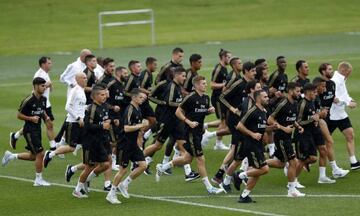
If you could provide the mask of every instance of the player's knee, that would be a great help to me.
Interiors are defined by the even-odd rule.
[[[142,171],[146,170],[147,166],[146,162],[144,161],[140,161],[142,162],[138,162],[138,166]]]
[[[267,164],[265,167],[264,165],[261,169],[262,171],[262,175],[264,175],[268,173],[269,171],[269,167]]]

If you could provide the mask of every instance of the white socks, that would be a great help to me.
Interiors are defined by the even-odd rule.
[[[207,189],[208,190],[209,190],[213,187],[210,182],[208,178],[209,177],[205,177],[203,178],[202,179],[202,180],[204,184]]]
[[[168,156],[164,156],[162,163],[163,164],[168,163],[170,161],[170,157]]]
[[[349,157],[350,163],[355,164],[353,163],[357,163],[357,160],[355,155]]]
[[[71,168],[70,168],[72,172],[76,172],[77,170],[77,166],[75,165],[76,166],[71,166]]]
[[[132,180],[130,176],[129,176],[120,184],[124,184],[122,185],[126,188],[128,188],[129,184],[131,183],[133,179]]]
[[[162,164],[162,170],[165,171],[168,169],[173,167],[173,163],[172,162],[168,162],[164,164]]]
[[[150,128],[148,131],[146,131],[143,137],[145,138],[143,139],[147,139],[151,136],[152,132]]]
[[[226,185],[229,185],[231,182],[232,176],[230,176],[226,174],[223,182],[225,186]]]
[[[93,178],[97,177],[97,176],[94,172],[93,170],[89,175],[86,180],[86,182],[90,182]]]
[[[76,192],[80,192],[80,190],[84,188],[84,183],[81,183],[79,180],[75,189]]]
[[[17,139],[21,136],[21,135],[19,131],[17,131],[14,136],[16,140]]]
[[[184,165],[184,167],[185,175],[189,175],[191,172],[192,171],[191,168],[190,164],[188,164]]]
[[[52,158],[56,155],[55,151],[51,151],[49,155],[50,158]]]
[[[324,177],[325,179],[326,175],[326,167],[319,167],[319,178],[323,178]]]
[[[333,171],[336,170],[340,169],[337,165],[335,160],[333,161],[329,161],[330,166],[331,166]]]
[[[241,179],[244,179],[248,177],[246,172],[241,172],[239,175],[240,180]]]
[[[105,181],[104,182],[104,187],[107,187],[111,185],[111,181],[109,180]]]
[[[55,140],[51,140],[49,141],[50,145],[50,148],[56,148],[56,144]]]
[[[149,164],[154,160],[150,157],[148,155],[145,159],[146,163]]]
[[[242,195],[241,193],[241,197],[245,198],[246,197],[250,194],[251,191],[246,189],[244,189]]]

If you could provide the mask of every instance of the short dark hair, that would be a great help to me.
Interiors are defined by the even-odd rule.
[[[172,54],[182,53],[185,51],[182,49],[183,48],[177,47],[172,50]]]
[[[41,85],[46,83],[45,79],[44,79],[40,77],[35,77],[32,82],[33,86],[37,85]]]
[[[256,80],[260,80],[263,75],[263,71],[265,68],[261,66],[257,67],[256,66],[256,71],[255,78]]]
[[[85,63],[89,62],[91,59],[95,58],[95,55],[90,54],[86,56],[85,57]]]
[[[42,56],[41,58],[40,56],[39,62],[39,66],[41,66],[43,64],[48,63],[46,62],[52,58],[46,56]]]
[[[98,92],[106,89],[106,86],[105,85],[101,83],[102,84],[97,84],[92,87],[91,96],[92,100],[97,93],[98,95]]]
[[[286,57],[284,56],[278,56],[276,59],[276,61],[280,61],[278,60],[283,59]]]
[[[225,56],[229,53],[231,52],[226,50],[225,50],[221,48],[218,55],[219,55],[220,59],[221,58]]]
[[[257,80],[253,80],[249,81],[246,85],[246,92],[248,95],[251,91],[251,89],[255,89],[255,87],[258,82]]]
[[[321,75],[322,75],[322,71],[326,70],[329,65],[332,65],[329,63],[324,63],[320,64],[320,65],[318,70]]]
[[[261,58],[255,60],[255,65],[258,66],[263,63],[267,61],[265,60],[267,59]]]
[[[130,92],[131,97],[133,97],[139,95],[141,92],[139,88],[133,88]]]
[[[231,68],[236,60],[240,60],[240,58],[235,56],[230,59],[230,62]]]
[[[115,71],[120,71],[125,69],[126,71],[127,68],[123,66],[118,66],[120,67],[116,67]]]
[[[300,67],[305,63],[307,62],[304,60],[298,60],[295,65],[297,73],[298,72],[299,72]]]
[[[186,71],[182,66],[179,66],[174,68],[173,67],[172,71],[174,75],[176,75]]]
[[[204,76],[198,75],[199,76],[195,76],[192,80],[192,84],[194,85],[199,82],[203,80],[206,80]]]
[[[259,97],[262,92],[264,92],[266,91],[262,89],[254,92],[254,97],[255,101],[256,101],[258,97]]]
[[[303,88],[303,90],[304,92],[316,90],[316,86],[314,84],[310,83],[306,83]]]
[[[296,87],[301,88],[300,84],[296,82],[289,82],[287,85],[287,91],[292,90],[294,90]]]
[[[151,64],[157,61],[157,59],[153,57],[147,57],[145,63],[147,65]]]
[[[196,62],[202,59],[202,56],[199,54],[195,54],[197,53],[193,54],[192,54],[189,59],[190,64],[194,62]]]
[[[141,63],[137,60],[131,60],[130,62],[129,60],[128,67],[130,68],[134,65],[138,63]]]
[[[110,63],[114,62],[114,59],[108,57],[104,59],[103,62],[103,66],[105,67]]]
[[[245,75],[245,71],[249,71],[254,68],[256,67],[255,64],[249,61],[248,61],[244,63],[243,66],[243,72]]]
[[[320,77],[315,77],[313,80],[312,84],[316,86],[317,87],[320,83],[325,82],[327,81]]]

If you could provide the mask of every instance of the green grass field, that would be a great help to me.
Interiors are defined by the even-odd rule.
[[[171,49],[175,46],[180,46],[186,51],[184,64],[188,67],[188,57],[195,52],[203,55],[203,69],[199,72],[209,79],[212,69],[218,60],[217,54],[220,48],[227,49],[244,61],[262,57],[267,58],[272,72],[275,68],[275,57],[284,54],[287,58],[289,79],[295,75],[295,62],[299,59],[306,59],[310,66],[310,78],[318,75],[317,68],[320,63],[329,62],[336,66],[342,59],[352,62],[354,71],[347,83],[350,94],[357,102],[360,98],[360,91],[358,87],[360,62],[360,35],[356,33],[360,31],[359,18],[357,9],[360,5],[359,1],[267,1],[263,0],[251,1],[178,1],[116,1],[106,0],[99,3],[93,0],[79,1],[40,1],[6,0],[0,2],[0,22],[3,32],[0,36],[0,116],[0,154],[9,149],[8,134],[22,127],[23,123],[15,118],[20,101],[32,90],[31,82],[34,72],[38,69],[37,60],[42,55],[50,55],[53,60],[53,68],[50,75],[56,87],[51,94],[51,101],[56,120],[55,125],[56,131],[60,127],[65,116],[66,87],[57,80],[67,64],[75,60],[81,48],[91,48],[97,56],[113,57],[118,65],[127,65],[128,60],[137,59],[143,62],[147,56],[156,56],[160,65],[170,60]],[[0,167],[0,212],[4,215],[95,215],[99,214],[114,215],[185,215],[189,214],[206,215],[251,215],[255,214],[268,215],[357,215],[359,211],[360,189],[357,185],[360,177],[360,172],[353,172],[333,185],[317,185],[318,165],[312,166],[310,173],[302,173],[300,180],[307,188],[302,190],[309,196],[299,199],[291,199],[284,197],[287,192],[285,185],[287,181],[282,170],[271,169],[269,174],[261,178],[252,194],[257,203],[249,205],[236,203],[240,192],[235,191],[231,194],[214,196],[208,196],[201,180],[189,183],[184,182],[183,168],[175,168],[173,176],[163,176],[160,183],[156,183],[154,176],[142,176],[130,185],[129,191],[133,196],[128,200],[119,197],[123,204],[116,206],[109,205],[105,199],[106,194],[101,191],[103,184],[103,177],[96,178],[92,184],[93,189],[88,200],[79,200],[72,197],[72,188],[76,183],[79,174],[75,175],[69,184],[65,183],[64,174],[66,164],[76,164],[82,159],[69,153],[64,160],[56,158],[43,173],[44,177],[55,185],[48,188],[34,188],[31,182],[34,177],[34,166],[31,162],[14,161],[5,167]],[[107,10],[134,9],[138,8],[154,8],[156,16],[157,42],[162,45],[151,47],[141,47],[149,43],[149,27],[137,28],[129,27],[105,31],[105,49],[97,51],[97,12]],[[222,151],[212,151],[214,140],[205,149],[209,178],[214,175],[226,153]],[[341,167],[349,169],[349,164],[343,136],[338,131],[334,134],[337,162]],[[360,113],[359,109],[348,110],[356,133],[358,134]],[[17,152],[23,152],[25,141],[22,137],[18,142]],[[163,155],[163,150],[155,155],[155,162],[161,162]],[[49,146],[45,133],[43,133],[44,146]],[[207,44],[206,41],[221,41],[221,44]],[[229,144],[229,137],[225,137],[225,142]],[[326,174],[331,175],[329,166]],[[206,120],[215,119],[213,115]],[[351,34],[345,32],[356,32]]]

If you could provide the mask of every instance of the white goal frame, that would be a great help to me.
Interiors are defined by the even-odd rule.
[[[131,10],[111,11],[105,11],[101,12],[98,14],[99,24],[99,49],[103,49],[103,28],[106,27],[111,27],[122,26],[133,25],[150,24],[151,26],[151,44],[155,46],[155,26],[154,13],[152,9],[139,9],[137,10]],[[116,22],[102,23],[103,19],[103,16],[119,15],[134,14],[140,14],[142,13],[146,13],[150,15],[150,18],[147,20],[136,20],[120,22]]]

